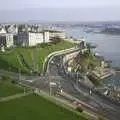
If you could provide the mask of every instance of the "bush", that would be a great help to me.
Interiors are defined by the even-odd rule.
[[[43,43],[39,44],[39,46],[43,48],[49,45],[48,43]]]
[[[17,84],[17,81],[13,80],[10,82],[13,84]]]
[[[10,76],[5,76],[5,75],[0,78],[4,81],[6,81],[10,80]]]
[[[87,75],[87,76],[94,85],[97,86],[101,84],[101,82],[99,78],[94,75],[91,74]]]
[[[75,109],[79,112],[83,112],[83,108],[79,106]]]
[[[53,44],[56,44],[62,41],[62,39],[58,36],[54,36],[56,37],[53,37],[50,39]]]

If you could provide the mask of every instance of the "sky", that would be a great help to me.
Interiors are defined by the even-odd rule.
[[[109,6],[119,6],[120,4],[120,0],[0,0],[0,9],[5,9],[3,10],[10,9],[17,9],[32,8],[48,7],[73,7],[73,8],[76,7],[99,7],[103,6],[101,7],[106,6],[104,7]]]
[[[106,21],[110,20],[112,21],[116,20],[120,20],[120,13],[119,15],[120,7],[120,0],[0,0],[0,21],[19,21],[23,20],[24,21],[31,20],[50,21]]]

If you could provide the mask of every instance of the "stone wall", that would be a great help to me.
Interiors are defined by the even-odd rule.
[[[76,55],[80,52],[78,51],[70,54],[65,55],[65,57],[63,59],[63,63],[64,63],[73,58],[77,56]]]

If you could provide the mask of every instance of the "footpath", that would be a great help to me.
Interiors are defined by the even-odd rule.
[[[3,102],[16,99],[19,98],[32,94],[34,92],[27,92],[25,93],[15,94],[15,95],[4,97],[0,97],[0,102]]]

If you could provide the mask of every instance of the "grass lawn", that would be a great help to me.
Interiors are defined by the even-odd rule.
[[[76,114],[75,113],[68,110],[49,101],[39,96],[31,95],[17,99],[6,102],[4,102],[0,103],[0,120],[87,120],[82,116],[80,116]]]
[[[9,82],[4,82],[0,81],[0,97],[4,97],[13,95],[19,93],[23,92],[23,88],[18,87],[15,85]]]
[[[40,45],[36,47],[26,48],[14,48],[11,52],[7,53],[0,53],[0,69],[8,70],[16,72],[18,72],[18,68],[22,69],[21,70],[21,72],[29,72],[29,69],[25,67],[27,66],[29,66],[30,69],[36,69],[41,70],[42,68],[43,62],[45,58],[46,57],[51,53],[55,51],[59,51],[60,50],[69,48],[73,47],[73,44],[70,42],[66,41],[62,41],[56,44],[48,45],[47,45],[43,47],[40,46]],[[27,65],[25,66],[25,64],[21,64],[19,57],[21,53],[23,57],[25,62]]]

